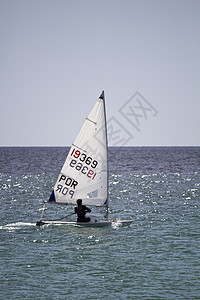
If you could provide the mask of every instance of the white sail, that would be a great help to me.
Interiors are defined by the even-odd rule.
[[[103,92],[86,119],[79,133],[71,147],[67,157],[49,200],[49,202],[68,204],[76,204],[76,200],[80,198],[83,200],[83,204],[97,206],[108,206],[108,199],[107,195],[108,185],[107,183],[108,179],[107,142],[106,119],[105,111],[104,92]]]

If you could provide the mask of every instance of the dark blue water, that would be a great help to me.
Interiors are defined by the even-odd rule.
[[[179,172],[181,173],[200,172],[200,147],[125,147],[121,148],[109,148],[109,165],[110,173],[153,173],[174,173]],[[2,147],[0,150],[0,173],[7,174],[40,174],[44,173],[51,174],[59,173],[60,170],[68,153],[69,148],[61,147]]]
[[[0,216],[0,251],[1,257],[0,272],[1,276],[0,299],[200,299],[200,191],[200,147],[151,147],[113,148],[109,150],[109,170],[110,218],[121,219],[133,219],[131,227],[89,228],[81,228],[56,226],[36,227],[35,223],[40,217],[43,200],[47,200],[65,159],[69,149],[63,148],[21,148],[0,148],[1,215]],[[53,218],[63,216],[72,212],[73,207],[59,207],[55,205],[48,208],[44,214]],[[92,214],[101,214],[101,210],[97,212],[92,208]]]

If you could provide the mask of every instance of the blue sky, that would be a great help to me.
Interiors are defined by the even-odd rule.
[[[77,134],[85,118],[95,103],[102,90],[105,90],[108,124],[117,132],[121,131],[122,139],[118,139],[118,144],[137,146],[182,145],[200,145],[200,56],[200,1],[196,0],[130,0],[85,0],[81,1],[23,0],[0,0],[0,98],[1,146],[60,146],[71,145]],[[110,139],[110,145],[115,145],[114,140]]]

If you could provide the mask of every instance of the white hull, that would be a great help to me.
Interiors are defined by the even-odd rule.
[[[109,221],[97,221],[85,222],[67,221],[59,221],[45,220],[41,220],[36,223],[37,226],[48,225],[59,225],[70,226],[87,227],[103,227],[112,225],[115,226],[129,226],[132,222],[132,220],[127,220]]]

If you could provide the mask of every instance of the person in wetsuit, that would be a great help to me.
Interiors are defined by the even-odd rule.
[[[91,212],[91,209],[90,209],[84,205],[82,205],[82,199],[78,199],[77,201],[77,205],[74,209],[74,210],[78,217],[77,220],[77,222],[89,222],[90,220],[90,218],[89,217],[85,217],[87,212]]]

